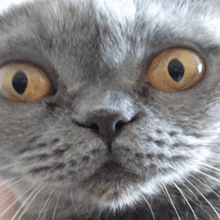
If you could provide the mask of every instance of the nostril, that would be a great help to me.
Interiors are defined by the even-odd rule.
[[[96,124],[94,123],[90,126],[89,126],[93,131],[98,132],[99,132],[99,126]]]
[[[125,123],[122,121],[118,121],[115,125],[115,130],[117,131],[121,129],[124,125]]]

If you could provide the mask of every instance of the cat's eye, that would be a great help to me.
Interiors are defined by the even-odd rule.
[[[51,81],[42,69],[28,62],[20,62],[14,61],[16,62],[11,62],[4,65],[0,68],[0,95],[11,100],[19,102],[31,102],[39,100],[46,97],[50,93],[51,89]]]
[[[192,87],[200,81],[204,75],[205,71],[205,68],[203,60],[198,54],[193,51],[189,49],[183,48],[170,48],[163,51],[154,58],[151,63],[147,71],[146,78],[147,81],[150,85],[159,90],[169,92],[175,92],[185,90]]]

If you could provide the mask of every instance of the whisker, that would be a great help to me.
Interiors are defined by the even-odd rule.
[[[60,197],[61,194],[60,194],[57,200],[54,211],[52,219],[53,220],[55,219],[55,216],[57,207]]]
[[[22,177],[24,178],[21,178],[13,182],[11,181],[13,180],[6,181],[2,181],[2,185],[1,183],[0,186],[4,186],[4,185],[10,188],[10,187],[12,188],[14,187],[11,187],[12,186],[20,182],[25,179],[26,179],[26,177]],[[17,178],[12,178],[15,179]]]
[[[12,186],[20,182],[25,179],[27,178],[25,177],[21,178],[15,181],[14,180],[18,178],[16,177],[15,177],[11,179],[6,181],[4,180],[0,186],[4,186],[4,185],[8,187],[9,188],[13,188]],[[6,203],[7,201],[10,205],[12,201],[13,202],[15,198],[11,191],[8,192],[8,193],[3,196],[7,199],[3,199],[5,200],[1,202],[0,205]],[[6,189],[4,189],[4,188],[0,190],[0,192]]]
[[[148,206],[150,210],[154,220],[155,220],[155,217],[152,209],[150,204],[146,198],[142,195],[143,200],[144,199]]]
[[[11,164],[8,164],[2,167],[0,167],[0,170],[3,170],[14,166],[18,164],[22,164],[21,163],[26,161],[18,161],[20,162],[15,162]]]
[[[49,208],[50,208],[49,204],[44,211],[42,216],[41,220],[44,220],[47,214]]]
[[[182,190],[174,183],[173,183],[175,187],[176,187],[183,197],[187,203],[193,214],[196,220],[198,220],[196,215],[192,207],[185,196]]]
[[[20,199],[21,198],[29,191],[30,191],[31,188],[29,188],[29,189],[25,191],[22,195],[15,199],[13,203],[10,203],[12,204],[7,207],[9,208],[6,208],[4,212],[0,214],[0,218],[1,217],[13,206],[17,203]]]
[[[80,204],[77,208],[76,205],[74,203],[73,194],[71,189],[71,197],[72,205],[74,206],[75,210],[76,213],[77,211],[80,207]]]
[[[219,219],[220,217],[220,216],[216,210],[213,206],[208,200],[195,186],[188,180],[184,178],[191,186],[192,184],[192,186],[205,200],[210,206],[217,215]]]
[[[70,195],[72,203],[73,206],[74,204],[73,200],[74,202],[73,197],[72,191],[71,189],[71,194]]]
[[[5,181],[7,180],[4,180],[0,181],[0,186],[7,185],[9,184],[7,183],[10,183],[16,179],[16,177],[15,177],[11,178],[12,179]]]
[[[173,202],[166,187],[164,183],[162,183],[167,195],[168,196],[171,203],[176,213],[179,220],[181,220],[180,216],[179,215]]]
[[[217,168],[213,166],[207,164],[201,163],[203,165],[217,171],[220,172],[220,169]]]
[[[7,199],[4,199],[0,204],[0,205],[4,204],[10,200],[13,199],[14,202],[14,196],[10,191],[8,192],[3,196]]]
[[[219,180],[216,178],[212,176],[201,171],[197,170],[197,172],[209,177],[210,178],[220,183],[220,180]]]
[[[50,198],[54,192],[55,190],[55,188],[54,188],[49,195],[42,208],[38,215],[37,219],[35,220],[37,220],[41,217],[40,216],[44,210],[46,206],[50,199]]]
[[[220,195],[217,193],[209,186],[203,182],[198,178],[192,176],[192,177],[204,185],[211,190],[212,194],[213,193],[219,197],[220,197]]]
[[[34,200],[40,193],[43,189],[44,188],[46,187],[44,186],[42,186],[35,194],[31,200],[30,200],[29,204],[28,204],[20,215],[20,217],[16,220],[21,220],[22,216],[24,215],[26,211],[32,203]]]
[[[216,160],[212,158],[208,158],[207,160],[211,162],[216,162],[214,163],[220,164],[220,161],[218,160]]]
[[[201,205],[201,203],[199,199],[189,187],[183,183],[180,183],[186,187],[197,200]]]
[[[209,146],[209,143],[205,144],[199,143],[197,144],[188,144],[188,146],[193,146],[191,147],[195,146],[196,147],[197,145],[197,148],[199,144],[200,147],[205,147]],[[214,144],[214,142],[212,146],[216,146],[216,147],[220,145],[218,144]],[[206,136],[209,137],[211,136]]]
[[[35,189],[33,191],[26,199],[19,208],[16,212],[11,220],[15,220],[15,218],[21,210],[23,207],[28,201],[36,192],[37,191],[38,191],[41,186],[42,185],[39,186]]]

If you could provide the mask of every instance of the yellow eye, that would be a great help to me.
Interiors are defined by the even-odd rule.
[[[168,92],[175,92],[185,90],[195,85],[203,76],[205,72],[205,68],[203,60],[196,53],[191,50],[183,48],[171,48],[165,50],[156,56],[151,63],[147,72],[147,76],[146,81],[156,89]]]
[[[47,96],[51,90],[51,83],[49,79],[45,73],[38,67],[30,63],[26,62],[19,62],[11,62],[4,65],[0,68],[0,95],[1,95],[11,100],[19,102],[32,102],[43,98]]]

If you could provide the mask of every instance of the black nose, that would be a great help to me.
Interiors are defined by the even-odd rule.
[[[118,113],[114,113],[106,111],[99,111],[94,113],[85,120],[82,124],[82,125],[87,127],[91,129],[98,134],[104,138],[108,142],[112,140],[119,132],[122,128],[123,126],[129,122],[122,114]]]

